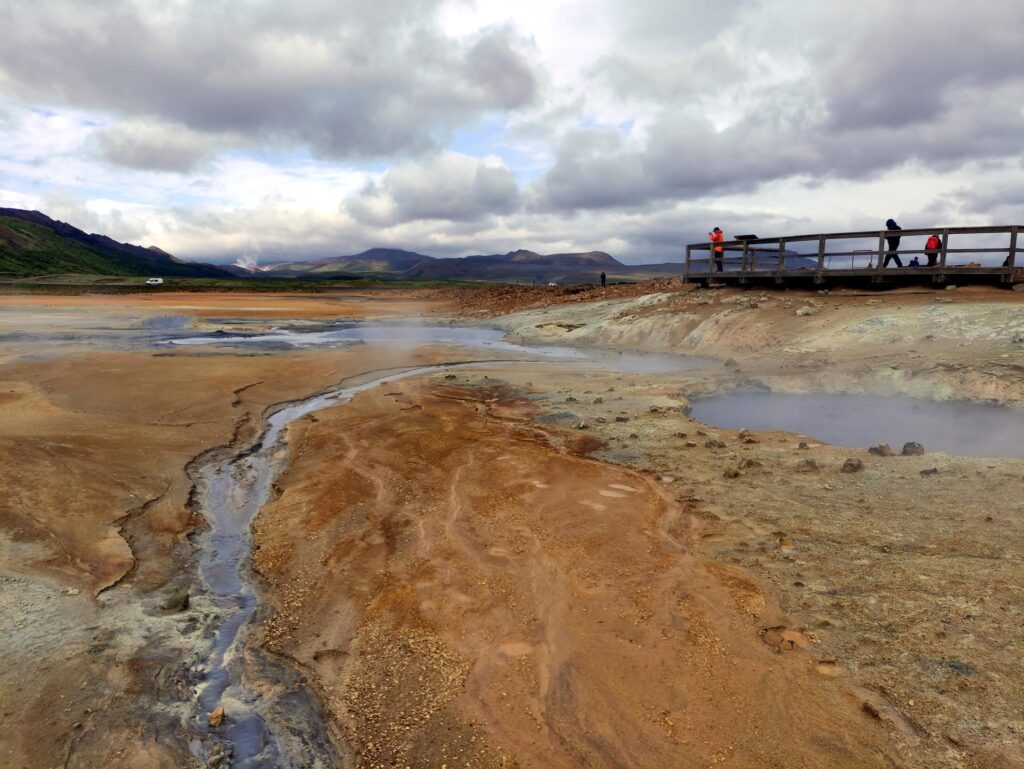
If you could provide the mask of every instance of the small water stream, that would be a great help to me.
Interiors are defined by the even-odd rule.
[[[293,421],[325,407],[346,402],[359,393],[385,383],[444,370],[474,365],[472,361],[384,371],[363,375],[326,392],[284,406],[269,416],[266,430],[251,451],[236,455],[213,454],[194,471],[193,478],[197,485],[199,506],[211,524],[200,545],[200,571],[221,616],[205,675],[198,692],[197,726],[207,732],[209,714],[219,705],[224,705],[230,717],[216,733],[230,743],[233,749],[231,766],[240,769],[260,769],[282,765],[276,744],[262,717],[255,710],[236,659],[240,633],[257,608],[257,597],[248,575],[251,546],[251,523],[262,506],[268,501],[273,483],[282,468],[287,449],[284,440],[284,430]]]

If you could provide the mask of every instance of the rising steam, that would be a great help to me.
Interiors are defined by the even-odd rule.
[[[259,271],[259,254],[247,253],[235,259],[234,266],[253,272]]]

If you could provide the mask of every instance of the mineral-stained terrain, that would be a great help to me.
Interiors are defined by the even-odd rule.
[[[1019,293],[987,290],[862,295],[692,291],[670,282],[647,290],[620,287],[580,294],[540,289],[304,296],[10,297],[0,298],[0,618],[5,628],[0,676],[0,765],[15,767],[182,767],[212,760],[189,742],[205,739],[191,717],[217,617],[195,565],[204,523],[187,468],[210,449],[242,453],[253,444],[272,405],[305,397],[361,372],[499,355],[444,347],[246,348],[165,345],[151,337],[161,328],[256,333],[287,322],[304,329],[346,318],[456,322],[486,320],[527,341],[702,356],[702,367],[668,373],[500,361],[386,383],[293,423],[272,498],[254,522],[251,579],[261,592],[260,607],[239,652],[268,666],[252,685],[269,703],[268,728],[286,736],[292,718],[323,717],[333,751],[288,757],[289,766],[428,767],[1022,767],[1024,612],[1024,460],[923,454],[886,456],[823,444],[812,435],[714,428],[688,417],[690,401],[700,395],[753,386],[789,392],[871,393],[996,402],[1019,408],[1024,400],[1024,310]]]

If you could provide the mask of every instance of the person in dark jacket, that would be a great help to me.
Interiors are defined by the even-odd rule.
[[[902,261],[896,253],[900,243],[901,237],[897,235],[886,237],[888,248],[883,264],[883,268],[888,266],[890,260],[895,261],[897,267],[903,267]],[[892,219],[886,220],[886,227],[887,231],[900,231],[902,228]]]
[[[606,287],[607,277],[605,272],[601,272],[600,277],[601,287],[604,288]]]

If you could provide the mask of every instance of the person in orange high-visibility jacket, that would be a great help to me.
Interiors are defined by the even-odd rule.
[[[716,271],[723,272],[723,254],[724,250],[722,246],[715,246],[713,250],[713,257],[716,267]],[[713,243],[721,243],[724,239],[724,233],[719,227],[715,227],[709,234],[709,240]]]
[[[941,245],[941,241],[938,234],[932,234],[928,239],[925,246],[925,252],[928,259],[928,266],[936,266],[939,254],[939,250]]]

